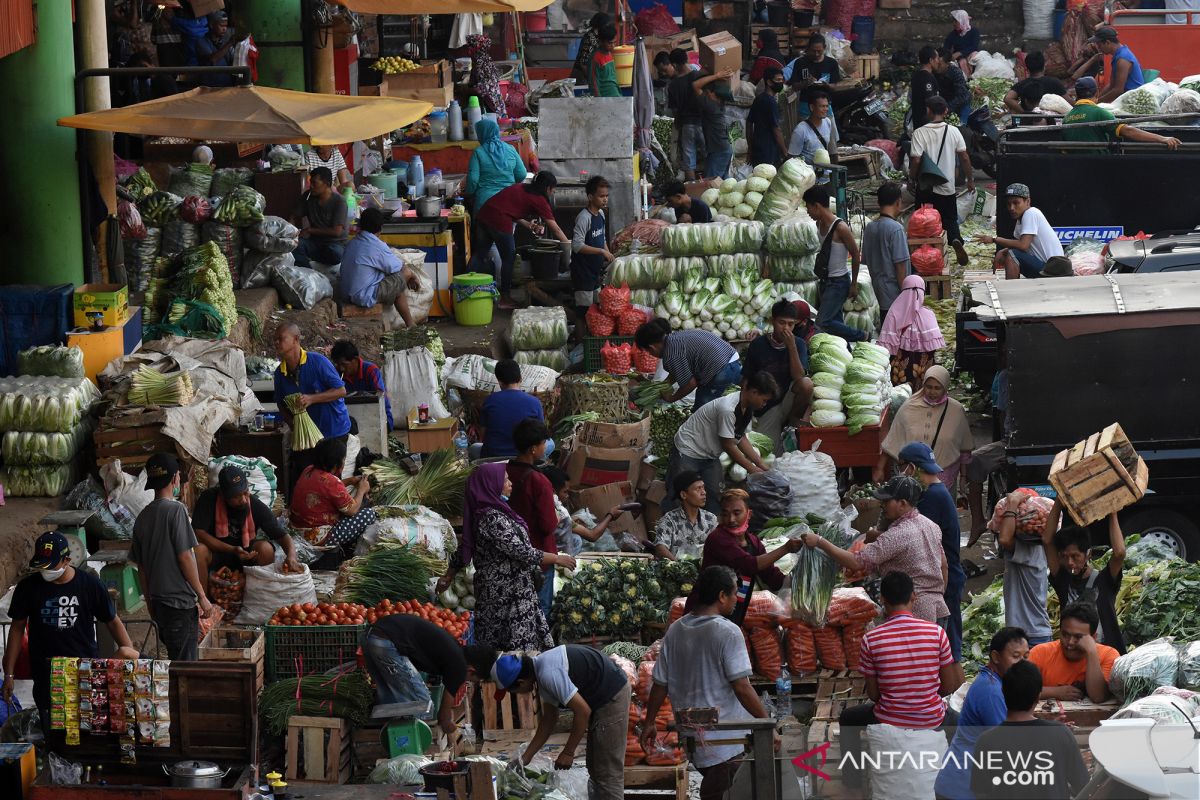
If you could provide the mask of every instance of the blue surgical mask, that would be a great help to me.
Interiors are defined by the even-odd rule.
[[[500,494],[499,496],[501,500],[507,503],[509,500],[509,495],[504,494]]]

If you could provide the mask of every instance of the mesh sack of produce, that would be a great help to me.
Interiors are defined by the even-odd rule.
[[[195,163],[191,163],[182,167],[171,167],[168,189],[171,193],[184,197],[191,195],[206,197],[212,194],[213,172],[211,165]]]
[[[123,179],[122,184],[134,197],[139,202],[144,198],[156,192],[158,188],[153,179],[144,167],[139,167],[134,173]]]
[[[201,226],[187,221],[181,218],[177,218],[169,221],[163,226],[160,253],[165,256],[174,256],[200,243]]]
[[[150,280],[155,260],[159,254],[163,230],[159,227],[145,227],[145,237],[138,239],[123,239],[124,262],[130,291],[145,291]]]
[[[601,349],[601,357],[604,372],[617,375],[627,375],[632,369],[632,345],[625,343],[618,345],[607,343]]]
[[[590,334],[594,336],[604,337],[612,335],[616,328],[616,320],[603,312],[598,304],[594,304],[589,306],[585,316],[587,327]]]
[[[867,623],[857,623],[841,628],[842,639],[847,668],[857,670],[860,665],[862,640],[867,630]]]
[[[299,228],[279,216],[265,216],[262,220],[246,228],[244,235],[245,244],[249,247],[264,253],[290,253],[296,249],[299,239]]]
[[[1126,92],[1113,101],[1113,110],[1116,115],[1137,116],[1150,116],[1158,113],[1160,102],[1156,94],[1146,85]]]
[[[18,352],[18,371],[20,375],[71,378],[83,378],[85,374],[83,352],[79,347],[73,346],[69,347],[50,345],[41,345]]]
[[[207,194],[211,196],[224,196],[239,186],[248,186],[252,183],[254,174],[253,169],[242,167],[234,167],[230,168],[220,168],[215,170],[212,175],[211,188]]]
[[[32,466],[8,465],[0,469],[0,483],[3,487],[6,495],[16,497],[54,497],[63,494],[70,485],[73,473],[73,465],[69,464]]]
[[[239,227],[244,227],[263,220],[266,204],[264,196],[248,186],[238,186],[228,193],[220,197],[219,203],[214,203],[216,207],[213,214],[215,220]]]
[[[565,310],[561,307],[532,307],[514,310],[509,329],[512,346],[516,350],[543,350],[561,347],[567,343],[569,335]]]
[[[1049,512],[1053,506],[1053,501],[1048,498],[1040,497],[1032,490],[1022,488],[1015,490],[1026,496],[1017,509],[1017,530],[1021,533],[1040,536]],[[1007,507],[1006,501],[1002,499],[996,506],[988,528],[998,532]]]
[[[608,267],[605,276],[605,284],[617,286],[626,285],[632,289],[659,289],[666,285],[670,277],[663,278],[663,271],[659,265],[659,256],[642,254],[617,257]]]
[[[201,227],[201,243],[213,242],[225,257],[233,284],[240,285],[244,258],[243,247],[243,235],[241,229],[235,225],[223,222],[214,218],[204,223]]]
[[[617,334],[624,336],[632,336],[640,326],[649,321],[653,317],[638,307],[633,306],[621,312],[617,321]]]
[[[1190,690],[1200,691],[1200,641],[1187,643],[1183,645],[1179,654],[1179,666],[1178,683],[1183,687]]]
[[[804,256],[814,254],[820,250],[822,241],[815,222],[805,213],[796,213],[774,222],[767,228],[766,249],[771,254]]]
[[[316,270],[293,265],[289,267],[279,267],[274,270],[271,285],[279,292],[281,301],[295,309],[310,309],[317,303],[333,294],[332,286],[327,278]]]
[[[1191,88],[1181,88],[1166,98],[1160,107],[1159,114],[1193,114],[1200,113],[1200,93]]]
[[[753,658],[756,673],[770,680],[775,680],[781,674],[782,666],[782,648],[778,627],[774,624],[767,626],[755,626],[750,629],[751,654]]]
[[[223,567],[208,574],[211,601],[224,609],[225,615],[232,619],[238,616],[242,609],[245,589],[245,574],[240,570],[232,570],[227,567]]]
[[[815,271],[816,253],[807,255],[796,255],[774,254],[769,255],[767,259],[769,277],[774,281],[795,282],[817,282]],[[812,293],[816,295],[815,285]]]
[[[170,220],[177,217],[179,207],[182,203],[182,197],[172,193],[159,191],[145,198],[139,202],[139,210],[144,221],[150,225],[160,227]]]
[[[840,628],[833,626],[826,626],[813,628],[813,635],[818,658],[822,668],[834,670],[842,670],[847,668],[846,655],[842,639]]]
[[[206,196],[189,195],[184,197],[179,210],[179,215],[183,220],[195,224],[201,224],[211,217],[212,207]]]
[[[651,375],[657,372],[661,360],[648,351],[643,350],[634,346],[633,351],[633,366],[635,371],[644,375]]]
[[[599,302],[600,310],[615,320],[613,324],[622,312],[631,306],[629,286],[616,286],[610,285],[602,288],[599,294]]]
[[[818,669],[817,652],[812,627],[799,620],[789,620],[784,623],[785,633],[785,647],[789,671],[794,675],[799,675],[814,672]]]
[[[907,229],[908,238],[934,238],[940,236],[943,230],[941,215],[932,204],[923,204],[909,218]]]
[[[539,365],[561,372],[566,370],[570,366],[569,351],[566,346],[557,348],[528,350],[515,350],[514,359],[519,365]]]
[[[1149,642],[1124,655],[1119,656],[1113,664],[1108,680],[1109,688],[1116,698],[1128,703],[1151,694],[1156,688],[1164,686],[1174,686],[1179,670],[1179,654],[1171,637],[1164,637]]]
[[[842,626],[857,624],[865,625],[881,614],[881,609],[870,597],[866,590],[860,587],[841,587],[834,590],[829,607],[828,624]]]
[[[280,253],[261,252],[256,250],[246,250],[241,268],[242,276],[240,289],[262,288],[271,284],[274,272],[278,268],[295,267],[294,255],[290,252]]]
[[[121,198],[118,202],[118,218],[120,235],[123,240],[134,239],[143,239],[146,235],[146,228],[140,212],[135,204]]]
[[[917,273],[923,276],[934,276],[942,274],[944,267],[944,255],[941,247],[935,247],[929,243],[918,247],[912,252],[911,259],[912,266]]]
[[[1177,706],[1184,708],[1191,719],[1200,716],[1200,693],[1190,690],[1173,686],[1162,686],[1155,689],[1151,697],[1165,697],[1173,699]]]
[[[18,465],[40,466],[72,463],[91,430],[91,425],[82,423],[67,433],[53,432],[8,431],[4,433],[0,447],[2,451],[4,463],[9,466]]]

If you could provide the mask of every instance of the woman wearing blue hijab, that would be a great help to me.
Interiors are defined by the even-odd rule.
[[[476,213],[493,195],[513,184],[525,180],[527,169],[516,149],[511,145],[501,140],[499,127],[495,121],[485,118],[474,123],[479,143],[469,162],[465,193],[472,198],[473,208]]]

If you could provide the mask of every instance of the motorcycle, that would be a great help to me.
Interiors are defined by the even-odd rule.
[[[880,91],[872,83],[864,83],[849,88],[833,90],[831,100],[841,142],[848,145],[861,144],[874,139],[889,139],[889,122],[885,108],[885,102]]]
[[[997,173],[997,156],[999,132],[992,120],[990,107],[986,103],[969,114],[966,125],[960,127],[966,141],[968,154],[973,167],[983,170],[989,177],[995,178]]]
[[[1147,800],[1195,800],[1200,786],[1200,732],[1190,720],[1187,725],[1140,718],[1101,721],[1101,725],[1090,733],[1088,745],[1091,751],[1096,768],[1089,783],[1076,796],[1076,800],[1088,800],[1104,798],[1137,798]]]

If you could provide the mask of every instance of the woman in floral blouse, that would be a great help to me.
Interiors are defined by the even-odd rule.
[[[718,526],[717,516],[704,509],[707,499],[705,485],[701,475],[694,471],[686,471],[676,477],[671,488],[678,499],[679,505],[662,516],[657,523],[654,552],[657,557],[672,560],[682,557],[698,557],[701,553],[706,537]]]
[[[322,547],[339,549],[339,553],[319,562],[321,568],[335,568],[341,559],[351,555],[358,540],[377,518],[376,511],[368,503],[369,483],[363,476],[341,479],[347,451],[345,438],[324,438],[314,449],[313,464],[305,468],[295,485],[289,510],[289,524],[294,529],[309,532],[303,537],[309,542]]]

